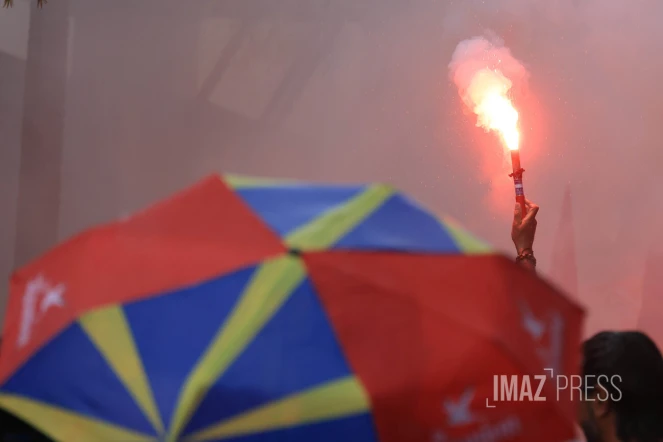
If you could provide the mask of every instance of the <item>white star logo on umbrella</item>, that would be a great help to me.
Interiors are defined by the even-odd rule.
[[[22,300],[22,306],[21,319],[17,343],[18,347],[23,347],[29,342],[34,324],[44,317],[50,309],[55,307],[62,308],[65,306],[64,294],[66,290],[66,286],[62,283],[55,285],[51,284],[40,274],[28,282]]]

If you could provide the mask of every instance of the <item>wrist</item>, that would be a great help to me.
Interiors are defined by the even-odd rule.
[[[517,246],[516,248],[517,256],[521,256],[521,255],[529,253],[533,254],[533,250],[532,247],[519,247]]]
[[[533,252],[531,248],[523,248],[518,254],[516,258],[516,263],[526,264],[530,267],[535,268],[536,266],[536,259]]]

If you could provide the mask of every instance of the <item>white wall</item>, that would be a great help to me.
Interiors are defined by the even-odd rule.
[[[0,52],[25,60],[27,57],[28,35],[30,10],[29,0],[14,0],[14,6],[10,9],[4,8],[0,9]]]
[[[0,136],[2,140],[0,148],[0,326],[3,320],[8,292],[8,278],[13,267],[14,238],[16,229],[16,215],[20,153],[21,128],[25,62],[27,51],[30,7],[27,0],[16,0],[13,9],[0,9]]]

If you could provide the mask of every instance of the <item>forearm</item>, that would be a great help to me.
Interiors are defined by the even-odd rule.
[[[530,261],[528,260],[522,260],[517,263],[526,269],[536,273],[536,265]]]

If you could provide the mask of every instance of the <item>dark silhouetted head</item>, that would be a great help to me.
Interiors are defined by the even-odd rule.
[[[583,360],[582,373],[585,386],[580,412],[580,422],[588,442],[663,442],[663,356],[653,341],[643,333],[635,331],[625,331],[621,332],[605,331],[594,335],[583,344]]]

